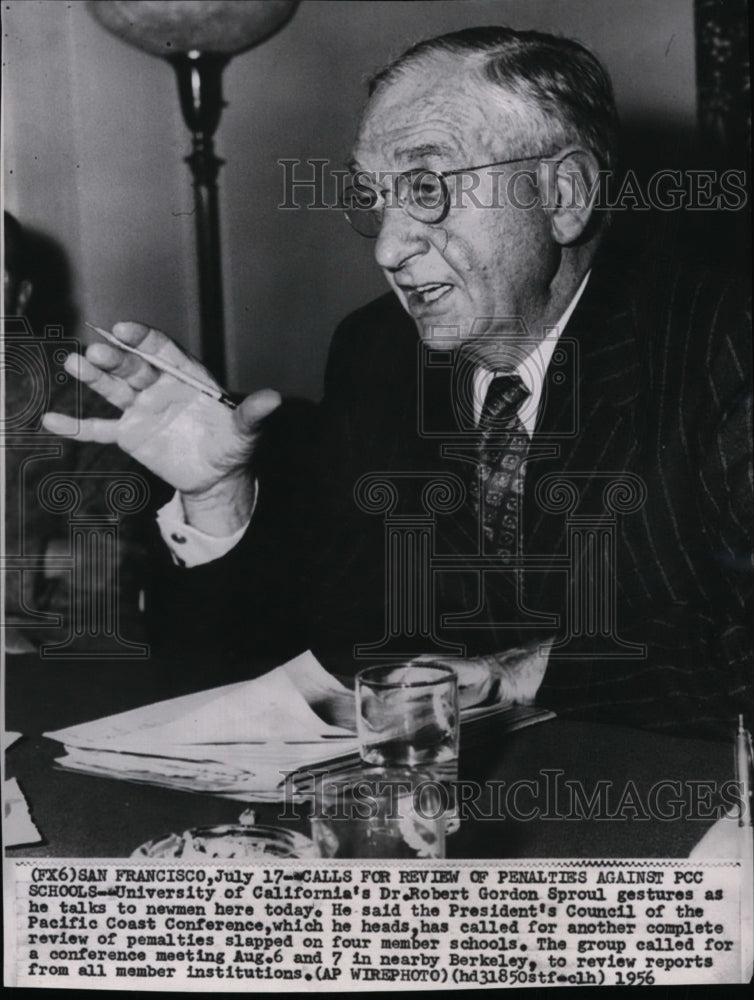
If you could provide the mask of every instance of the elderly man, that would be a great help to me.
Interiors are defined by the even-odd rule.
[[[596,59],[577,42],[494,26],[460,32],[416,45],[374,79],[355,145],[345,211],[357,232],[370,238],[392,293],[345,319],[332,342],[323,401],[316,407],[283,403],[274,391],[256,392],[232,411],[106,344],[70,359],[70,369],[123,411],[119,421],[89,421],[85,432],[93,440],[114,441],[177,489],[158,519],[176,565],[165,575],[163,627],[191,647],[241,662],[256,650],[284,656],[309,646],[338,673],[354,669],[365,655],[432,654],[484,673],[492,695],[531,700],[547,671],[541,697],[559,709],[639,725],[711,732],[754,705],[750,637],[752,576],[745,375],[750,371],[743,314],[730,284],[657,267],[648,279],[612,262],[601,247],[607,220],[593,205],[601,173],[613,165],[616,116],[609,80]],[[133,322],[115,326],[116,336],[195,374],[208,375],[160,333]],[[50,414],[47,428],[66,434],[66,420]]]

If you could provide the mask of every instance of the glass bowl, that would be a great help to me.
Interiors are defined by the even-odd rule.
[[[311,858],[317,856],[313,841],[300,833],[275,827],[229,824],[188,830],[179,835],[174,833],[152,840],[140,846],[130,856],[134,858],[164,858],[194,861],[223,860],[257,860],[261,858]]]

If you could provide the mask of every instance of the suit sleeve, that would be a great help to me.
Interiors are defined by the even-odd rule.
[[[644,617],[633,621],[623,638],[646,645],[646,657],[638,661],[590,661],[558,664],[549,670],[539,697],[542,704],[552,704],[561,714],[688,735],[730,739],[739,713],[754,719],[754,512],[750,312],[734,282],[721,287],[708,277],[691,287],[684,299],[688,308],[662,345],[674,365],[672,390],[658,383],[653,390],[661,416],[660,444],[686,457],[687,479],[675,481],[668,475],[660,495],[674,524],[691,525],[661,541],[677,546],[678,557],[664,566],[666,584],[658,585]],[[667,454],[657,446],[655,456]]]
[[[186,668],[204,672],[210,663],[223,673],[218,682],[252,675],[255,669],[269,669],[271,659],[281,662],[310,647],[310,610],[313,580],[321,538],[321,492],[333,473],[323,460],[321,444],[330,411],[339,407],[339,397],[352,380],[352,322],[347,318],[335,331],[326,367],[324,399],[318,404],[303,400],[287,400],[266,419],[250,473],[258,480],[257,504],[251,522],[238,543],[221,558],[190,568],[176,566],[155,525],[152,545],[155,553],[150,618],[151,642],[162,658],[186,664]]]
[[[752,401],[751,312],[747,310],[743,322],[727,309],[728,300],[724,298],[721,304],[706,363],[708,383],[697,431],[699,462],[699,496],[710,542],[710,555],[721,578],[720,594],[725,595],[725,604],[718,609],[718,627],[715,646],[718,688],[749,701],[748,709],[750,713],[754,675],[754,485],[752,425]]]
[[[657,717],[657,727],[729,740],[739,713],[754,719],[754,490],[753,485],[751,316],[735,283],[730,283],[712,298],[711,315],[704,339],[692,337],[692,348],[699,349],[698,381],[687,385],[685,395],[694,399],[685,428],[692,457],[693,496],[675,495],[672,501],[679,511],[684,504],[696,504],[702,529],[698,538],[686,538],[688,561],[697,564],[699,595],[688,607],[685,621],[676,623],[677,645],[673,649],[650,647],[649,662],[653,670],[645,676],[646,694],[656,691],[655,703],[647,715]]]
[[[151,637],[154,646],[164,659],[185,661],[188,669],[206,669],[209,664],[223,672],[218,682],[248,675],[256,659],[287,658],[305,649],[304,627],[300,611],[300,596],[303,586],[301,556],[306,539],[306,484],[311,481],[311,442],[316,431],[317,407],[310,402],[288,400],[265,422],[252,471],[259,483],[257,505],[251,523],[237,545],[221,558],[189,569],[175,566],[155,524],[153,541],[156,554],[150,608]]]

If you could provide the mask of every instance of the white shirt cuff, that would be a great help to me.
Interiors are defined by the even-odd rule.
[[[206,534],[187,524],[180,495],[177,491],[168,503],[158,510],[156,515],[159,529],[163,540],[167,546],[176,565],[189,568],[205,564],[220,558],[232,549],[238,543],[250,524],[251,518],[244,525],[231,535],[218,537]],[[258,485],[255,481],[255,492],[251,515],[253,515],[258,493]]]

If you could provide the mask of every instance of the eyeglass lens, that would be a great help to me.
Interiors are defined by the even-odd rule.
[[[394,188],[397,204],[416,220],[428,224],[440,221],[446,213],[448,193],[446,184],[442,176],[425,169],[399,174]],[[343,208],[348,220],[355,230],[364,236],[375,237],[379,234],[383,219],[385,203],[374,189],[361,184],[346,187],[343,196]]]

